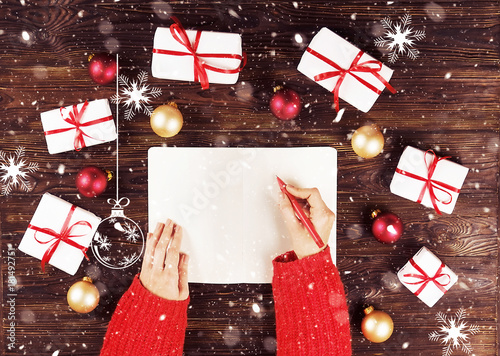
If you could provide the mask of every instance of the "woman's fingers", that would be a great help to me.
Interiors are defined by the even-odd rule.
[[[189,295],[188,280],[188,264],[189,256],[183,253],[180,254],[178,269],[179,269],[179,293],[181,298],[185,299]]]
[[[280,209],[282,213],[284,220],[285,223],[289,230],[295,230],[300,228],[300,223],[296,215],[292,205],[290,201],[286,195],[282,193],[280,193],[280,197],[281,197],[279,204]]]
[[[174,225],[172,233],[172,237],[165,260],[165,269],[169,269],[174,271],[178,271],[180,251],[180,248],[182,240],[182,228],[178,225]]]
[[[298,198],[307,200],[311,208],[322,208],[327,206],[322,199],[319,190],[316,188],[298,188],[287,184],[286,188],[291,194]]]
[[[163,270],[168,246],[172,235],[173,223],[169,218],[165,224],[162,231],[157,244],[155,248],[154,253],[153,269],[157,271]]]

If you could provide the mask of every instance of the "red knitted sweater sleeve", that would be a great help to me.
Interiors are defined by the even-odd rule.
[[[100,356],[148,355],[182,355],[187,321],[187,309],[189,302],[189,298],[183,301],[173,301],[164,299],[154,295],[143,287],[137,274],[130,287],[120,300],[109,324]]]
[[[351,340],[349,319],[344,290],[338,271],[332,261],[329,246],[326,249],[314,255],[299,260],[293,250],[277,257],[274,261],[273,292],[275,304],[277,343],[277,355],[293,355],[308,356],[317,355],[346,356],[351,355]]]

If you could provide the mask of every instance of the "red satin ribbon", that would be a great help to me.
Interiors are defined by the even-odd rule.
[[[72,238],[84,236],[87,234],[75,235],[70,234],[74,228],[78,226],[86,226],[91,229],[92,227],[90,223],[86,221],[78,221],[71,225],[69,223],[77,206],[73,205],[72,206],[69,213],[65,220],[60,232],[58,233],[50,228],[42,228],[29,224],[28,228],[36,231],[34,237],[37,242],[41,244],[50,244],[43,256],[41,262],[42,271],[45,272],[45,264],[50,261],[51,258],[62,241],[69,245],[81,250],[87,260],[90,260],[86,254],[87,248],[73,241]],[[36,236],[38,232],[40,232],[54,237],[46,241],[41,241]]]
[[[417,296],[424,290],[428,283],[433,282],[439,290],[440,289],[443,293],[443,294],[447,292],[447,289],[443,288],[451,283],[451,277],[447,274],[441,273],[445,266],[443,262],[436,272],[432,278],[422,269],[418,265],[413,258],[409,261],[412,265],[420,274],[405,274],[402,276],[406,277],[420,279],[416,282],[404,282],[407,284],[413,285],[417,285],[422,284],[417,291],[413,292]],[[448,277],[448,283],[442,283],[437,280],[442,277]]]
[[[75,134],[74,145],[75,150],[79,151],[83,148],[86,147],[84,139],[84,136],[92,139],[97,140],[97,139],[90,136],[83,131],[80,127],[86,127],[101,123],[112,120],[112,116],[105,117],[82,123],[81,122],[84,113],[88,105],[88,101],[85,101],[84,105],[82,106],[81,110],[78,110],[77,105],[73,105],[68,117],[65,118],[63,112],[63,107],[59,109],[64,121],[73,126],[73,127],[45,131],[45,135],[49,135],[61,133],[66,132],[72,130],[76,130]]]
[[[174,39],[186,48],[188,52],[159,49],[154,48],[153,53],[177,56],[193,56],[194,60],[194,80],[200,82],[202,89],[207,89],[209,86],[207,70],[220,73],[229,74],[239,73],[246,64],[246,55],[214,53],[197,53],[197,49],[199,44],[202,32],[201,31],[197,31],[194,43],[192,45],[185,30],[178,19],[172,16],[172,20],[176,23],[170,26],[170,32]],[[202,58],[213,58],[236,59],[240,60],[240,65],[234,69],[224,69],[215,67],[207,64]]]
[[[451,156],[441,157],[438,158],[432,150],[429,150],[424,153],[424,159],[428,172],[427,178],[419,176],[410,172],[405,171],[398,168],[396,170],[397,173],[425,182],[425,184],[421,191],[417,202],[421,203],[424,196],[426,190],[430,191],[429,192],[430,198],[434,208],[436,212],[440,215],[442,215],[436,203],[439,202],[442,204],[447,205],[451,203],[453,198],[449,191],[460,193],[460,189],[457,188],[445,183],[437,181],[432,179],[434,172],[439,161],[449,158]],[[441,191],[448,195],[448,199],[444,201],[437,198],[434,192],[434,188]],[[427,152],[432,153],[433,161],[429,166],[427,160]]]
[[[380,72],[382,68],[382,63],[375,60],[366,61],[361,63],[358,63],[364,52],[360,51],[355,58],[348,69],[344,69],[334,62],[311,48],[308,46],[307,51],[336,69],[335,71],[324,72],[314,76],[314,81],[319,81],[339,76],[339,78],[333,91],[335,107],[336,111],[339,111],[339,94],[340,88],[347,74],[349,74],[365,86],[379,95],[382,91],[378,89],[374,86],[354,73],[355,72],[359,72],[370,73],[378,79],[390,92],[394,94],[397,92],[378,72]]]

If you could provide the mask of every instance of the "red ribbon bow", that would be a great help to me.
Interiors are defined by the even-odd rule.
[[[425,184],[420,193],[417,203],[421,203],[424,196],[426,190],[428,190],[431,201],[436,212],[440,215],[442,215],[437,205],[437,202],[446,205],[450,204],[452,202],[453,198],[449,191],[460,193],[460,189],[454,187],[448,184],[438,181],[432,179],[434,172],[439,161],[452,157],[448,156],[438,158],[433,150],[429,150],[424,153],[424,159],[428,172],[427,178],[396,168],[396,172],[405,176],[425,182]],[[448,195],[448,199],[444,201],[437,198],[435,194],[434,189],[440,190]],[[427,154],[429,151],[432,155],[432,161],[430,165],[428,165],[427,160]]]
[[[81,250],[87,260],[90,260],[86,254],[87,248],[73,241],[72,238],[84,236],[87,234],[75,235],[70,234],[74,228],[78,226],[86,226],[91,229],[92,227],[90,223],[86,221],[78,221],[70,226],[69,223],[77,206],[73,205],[72,206],[69,213],[59,233],[49,228],[42,228],[29,224],[28,228],[36,231],[34,237],[37,242],[41,244],[50,244],[43,256],[41,262],[42,271],[45,272],[45,264],[50,261],[51,258],[62,241],[69,245]],[[46,241],[40,241],[36,235],[39,232],[52,236],[54,237]]]
[[[402,275],[407,278],[415,278],[420,280],[416,282],[404,282],[411,285],[416,285],[423,284],[413,293],[417,296],[425,289],[428,283],[433,282],[439,290],[443,291],[443,294],[447,292],[446,286],[451,282],[451,277],[447,274],[441,273],[445,265],[442,263],[432,278],[422,269],[418,265],[413,258],[408,262],[421,274],[413,274],[411,273]],[[441,283],[438,279],[443,277],[447,277],[448,281],[445,283]]]
[[[153,53],[177,56],[193,56],[194,60],[194,80],[200,83],[203,90],[209,88],[207,70],[220,73],[229,74],[239,73],[246,64],[246,55],[213,53],[197,53],[197,49],[199,44],[202,32],[197,30],[194,43],[192,45],[185,30],[180,22],[176,17],[172,17],[172,20],[176,23],[170,26],[170,31],[173,38],[187,49],[187,52],[159,49],[154,48]],[[207,64],[203,58],[213,58],[236,59],[240,60],[240,65],[234,69],[224,69],[215,67]]]
[[[45,135],[49,135],[66,132],[74,129],[75,131],[74,146],[75,150],[79,151],[83,148],[86,147],[84,139],[84,136],[92,139],[97,140],[98,139],[94,138],[82,131],[81,127],[86,127],[90,126],[111,120],[113,116],[109,116],[102,118],[82,123],[81,122],[84,113],[88,105],[88,101],[85,102],[79,111],[76,104],[72,106],[72,110],[68,112],[69,117],[65,117],[63,113],[64,107],[60,107],[60,113],[64,121],[73,126],[73,127],[45,131]]]
[[[364,52],[360,51],[354,59],[348,69],[341,68],[338,64],[309,47],[308,46],[307,51],[336,69],[335,71],[324,72],[314,76],[314,81],[319,81],[339,76],[339,78],[333,91],[334,97],[335,108],[338,113],[339,109],[339,94],[340,88],[347,74],[352,76],[362,84],[379,95],[382,91],[377,88],[354,73],[355,72],[359,72],[370,73],[378,79],[390,92],[394,94],[397,92],[378,72],[380,72],[382,68],[382,63],[375,60],[366,61],[361,63],[358,63]]]

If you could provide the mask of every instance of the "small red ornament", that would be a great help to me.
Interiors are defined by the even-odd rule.
[[[392,213],[388,212],[383,213],[379,210],[372,211],[372,217],[374,220],[372,226],[372,232],[375,238],[380,242],[390,244],[394,243],[399,240],[399,239],[403,233],[404,229],[403,223],[399,217]]]
[[[81,169],[76,178],[76,186],[81,194],[87,197],[96,197],[102,193],[106,189],[108,178],[108,173],[97,167],[93,166],[88,166]]]
[[[93,56],[89,59],[89,74],[92,80],[96,83],[101,85],[105,85],[111,83],[115,79],[116,75],[117,65],[115,57],[109,54],[105,53],[100,53]]]
[[[278,119],[285,120],[292,120],[296,118],[299,114],[301,110],[302,106],[300,98],[297,92],[291,89],[279,87],[275,87],[275,92],[271,98],[269,103],[271,111]]]

